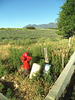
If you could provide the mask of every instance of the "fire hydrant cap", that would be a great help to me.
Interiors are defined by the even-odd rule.
[[[28,56],[28,53],[26,52],[22,55],[24,56]]]

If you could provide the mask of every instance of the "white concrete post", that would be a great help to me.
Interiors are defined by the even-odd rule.
[[[40,72],[41,68],[40,64],[34,63],[31,70],[30,75],[30,79],[32,79],[32,76],[36,76],[36,74]]]

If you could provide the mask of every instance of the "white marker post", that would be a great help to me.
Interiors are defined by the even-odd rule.
[[[30,75],[30,79],[32,79],[32,76],[36,76],[36,74],[40,72],[41,68],[40,64],[34,63],[31,70]]]
[[[47,48],[44,48],[44,52],[45,60],[44,69],[44,73],[48,74],[50,71],[51,64],[50,66],[48,57]]]

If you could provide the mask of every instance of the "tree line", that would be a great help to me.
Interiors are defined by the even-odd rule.
[[[75,35],[75,0],[66,0],[64,4],[63,5],[62,7],[61,5],[61,10],[59,14],[59,18],[57,20],[57,26],[59,31],[57,32],[60,34],[66,35],[69,36]]]

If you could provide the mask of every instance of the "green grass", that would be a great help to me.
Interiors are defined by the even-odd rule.
[[[38,42],[42,43],[40,42],[53,41],[57,41],[58,37],[60,39],[58,35],[55,33],[57,31],[52,29],[40,30],[39,29],[33,30],[29,30],[23,29],[25,30],[20,29],[18,30],[14,29],[10,30],[11,29],[7,29],[5,30],[0,30],[0,44],[6,44],[10,43],[11,45],[13,43],[17,45],[29,45],[31,43],[40,43]],[[48,37],[48,41],[47,39]]]
[[[64,66],[67,63],[74,50],[73,49],[75,41],[74,39],[71,44],[72,44],[71,48],[68,47],[68,40],[66,39],[62,39],[62,37],[56,34],[56,31],[58,30],[48,29],[42,29],[44,30],[38,29],[34,30],[20,29],[3,29],[1,30],[0,31],[0,43],[2,46],[0,54],[2,55],[6,53],[5,52],[6,50],[9,55],[8,57],[4,56],[5,59],[2,59],[0,56],[0,78],[3,76],[5,76],[7,80],[5,80],[5,84],[0,83],[0,92],[3,92],[4,89],[8,90],[3,93],[8,97],[12,99],[10,100],[19,100],[20,98],[24,100],[27,99],[32,100],[38,100],[38,99],[35,99],[39,97],[42,99],[39,99],[39,100],[43,100],[44,98],[47,94],[50,88],[50,86],[58,77],[63,69],[62,68],[62,52],[64,55]],[[21,56],[26,50],[32,58],[31,63],[30,61],[30,65],[31,67],[33,63],[37,63],[41,65],[41,73],[36,75],[38,77],[34,77],[32,78],[34,79],[30,80],[27,75],[27,77],[24,76],[24,73],[19,71],[20,68],[21,70],[21,65],[23,64],[20,59]],[[44,57],[44,48],[47,48],[48,52],[49,62],[51,64],[51,68],[50,73],[49,75],[44,74],[42,70],[45,62]],[[18,83],[19,83],[20,88],[19,88],[16,90],[13,84],[11,87],[11,83],[12,80],[17,82]],[[7,84],[9,80],[10,84],[9,88],[8,86],[7,88],[8,84],[6,86],[6,82]],[[3,48],[6,46],[10,48],[9,49],[5,48],[7,49]],[[22,48],[18,48],[21,46],[22,46]],[[13,85],[14,88],[12,88]],[[16,96],[18,95],[19,97]],[[25,88],[25,92],[24,90]],[[9,44],[11,45],[8,45]],[[25,96],[27,97],[24,97]]]

